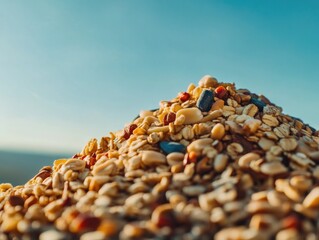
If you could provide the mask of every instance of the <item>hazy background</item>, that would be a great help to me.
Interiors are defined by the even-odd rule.
[[[257,93],[262,93],[284,108],[285,112],[300,118],[315,127],[319,127],[318,89],[319,59],[319,2],[294,0],[240,1],[236,0],[230,1],[145,0],[125,1],[51,0],[7,1],[1,0],[0,5],[0,147],[0,182],[17,180],[13,183],[21,183],[37,172],[40,167],[61,156],[69,156],[81,149],[90,138],[106,135],[110,131],[120,129],[143,109],[156,108],[160,100],[173,98],[177,93],[186,89],[189,83],[198,81],[202,75],[210,74],[222,81],[236,82],[237,86],[247,88]]]

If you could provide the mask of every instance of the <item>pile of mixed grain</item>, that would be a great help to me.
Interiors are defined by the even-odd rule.
[[[220,83],[213,77],[205,76],[199,82],[198,86],[190,84],[186,92],[180,93],[171,101],[161,101],[159,109],[151,111],[142,111],[139,116],[122,130],[102,138],[100,142],[93,138],[84,148],[83,151],[69,159],[59,159],[54,162],[53,167],[47,166],[42,168],[36,176],[24,185],[13,187],[9,184],[0,184],[0,239],[39,239],[44,240],[73,239],[88,240],[111,239],[205,239],[227,240],[299,239],[314,240],[319,238],[319,164],[318,132],[298,119],[282,113],[282,109],[269,101],[266,97],[257,95],[245,89],[236,89],[234,84]]]

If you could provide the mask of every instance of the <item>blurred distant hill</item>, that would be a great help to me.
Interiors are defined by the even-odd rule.
[[[13,151],[0,150],[0,183],[10,182],[14,185],[21,185],[25,183],[36,174],[37,174],[39,170],[44,166],[52,166],[54,160],[61,158],[68,158],[73,155],[69,153],[63,154],[64,153],[58,154],[34,153]]]

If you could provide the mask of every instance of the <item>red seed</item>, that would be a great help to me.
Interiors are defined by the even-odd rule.
[[[17,206],[23,206],[24,204],[24,199],[22,197],[18,196],[10,196],[9,199],[9,204],[14,207]]]
[[[89,231],[93,231],[97,229],[101,222],[101,219],[87,214],[79,214],[72,222],[70,226],[70,230],[75,233],[77,233]]]
[[[39,177],[43,180],[50,176],[51,174],[52,173],[46,170],[43,170],[39,172],[34,178],[35,180],[38,176]]]
[[[63,207],[67,206],[71,206],[72,202],[72,199],[69,197],[67,197],[67,198],[63,200],[62,206],[65,206]]]
[[[80,212],[77,210],[73,209],[72,211],[68,212],[67,217],[66,218],[71,221],[72,220],[73,220],[80,215]]]
[[[164,227],[174,227],[175,223],[174,217],[173,213],[166,213],[164,216],[164,214],[159,217],[156,225],[161,228]]]
[[[160,228],[165,227],[174,227],[176,224],[177,220],[174,213],[171,205],[169,204],[162,204],[164,205],[159,205],[153,212],[151,218],[151,220],[156,226]]]
[[[129,133],[132,134],[133,132],[137,127],[137,125],[135,124],[130,124],[129,127]]]
[[[88,166],[89,165],[91,168],[94,164],[95,166],[96,160],[96,158],[94,157],[90,157],[89,162]]]
[[[126,131],[124,130],[123,137],[124,138],[127,140],[128,138],[129,140],[130,134]]]
[[[184,158],[183,163],[184,166],[191,163],[197,163],[197,157],[198,157],[196,153],[192,151],[190,152],[185,154]]]
[[[130,125],[124,128],[123,138],[124,137],[126,139],[128,139],[133,132],[137,127],[137,125],[135,124],[130,124]]]
[[[192,152],[189,152],[188,157],[190,162],[192,163],[196,163],[197,161],[197,155],[194,151],[190,151]]]
[[[220,86],[216,88],[215,91],[216,97],[221,98],[219,99],[224,99],[228,97],[228,92],[225,88],[224,86]]]
[[[190,94],[186,92],[181,92],[179,95],[179,99],[183,102],[184,102],[190,99]]]
[[[172,112],[169,112],[164,118],[164,125],[168,125],[169,123],[174,122],[176,118],[176,114]]]
[[[289,216],[283,219],[282,226],[283,224],[283,228],[291,228],[298,229],[300,226],[300,222],[297,216],[292,215],[290,216]]]

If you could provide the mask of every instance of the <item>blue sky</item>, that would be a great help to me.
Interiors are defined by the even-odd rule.
[[[35,0],[25,1],[16,1],[0,1],[0,148],[55,152],[78,152],[91,137],[99,138],[110,131],[120,129],[143,109],[156,108],[160,100],[173,98],[178,92],[185,90],[190,82],[196,83],[205,73],[215,76],[221,81],[235,82],[238,87],[247,88],[257,93],[262,93],[283,108],[285,112],[298,117],[315,127],[319,127],[318,89],[319,61],[319,1],[278,0],[256,1],[209,1],[167,0],[103,1],[65,0],[47,1]]]

